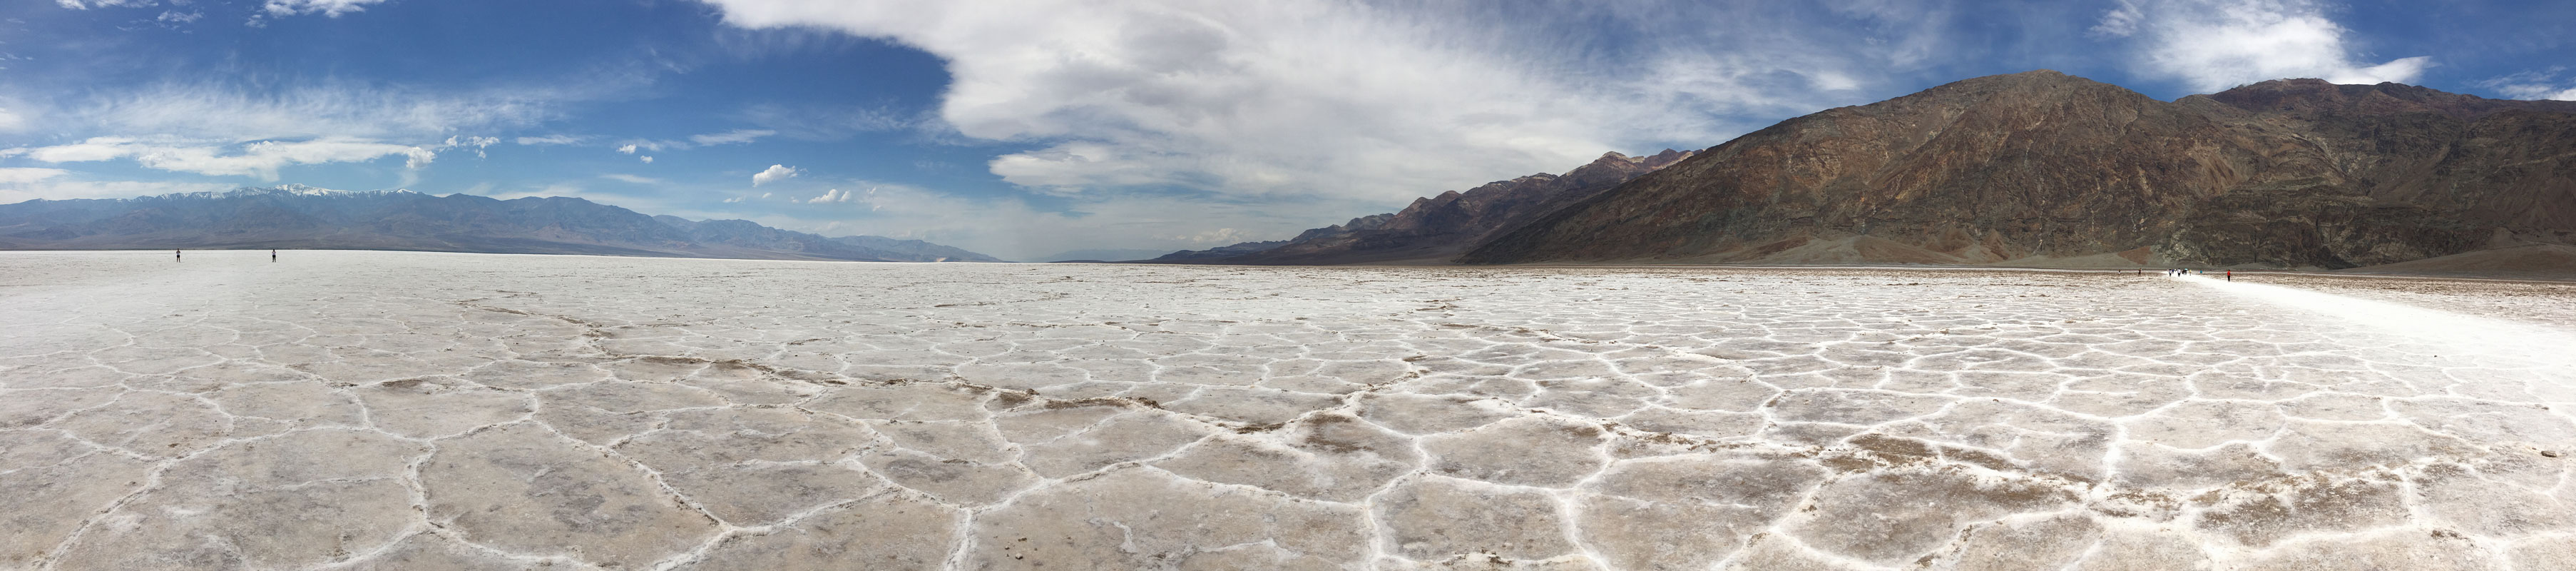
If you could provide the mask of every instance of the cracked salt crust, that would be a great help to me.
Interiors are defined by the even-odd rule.
[[[820,263],[307,251],[273,264],[251,253],[203,252],[178,265],[148,253],[0,253],[0,569],[661,569],[1146,568],[1951,569],[2560,569],[2576,567],[2576,489],[2567,466],[2576,448],[2576,285],[2264,277],[2236,283],[2105,273],[1857,270],[1207,267]]]

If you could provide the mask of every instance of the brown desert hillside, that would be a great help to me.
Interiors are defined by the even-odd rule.
[[[1721,263],[2007,263],[2051,266],[2190,265],[2337,269],[2418,260],[2513,244],[2576,242],[2576,102],[2492,100],[2397,84],[2337,85],[2317,80],[2278,80],[2167,102],[2110,85],[2045,70],[1959,81],[1888,101],[1801,116],[1719,145],[1669,167],[1555,209],[1476,247],[1460,259],[1470,263],[1641,261]]]

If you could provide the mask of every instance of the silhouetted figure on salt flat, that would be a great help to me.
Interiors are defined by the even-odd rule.
[[[174,249],[174,262],[184,262],[183,257],[180,250]]]
[[[272,249],[271,256],[272,254],[272,261],[273,263],[277,261],[277,250]]]

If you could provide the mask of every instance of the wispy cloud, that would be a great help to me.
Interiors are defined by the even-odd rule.
[[[148,6],[153,4],[155,0],[56,0],[57,4],[63,8],[79,10],[84,9],[107,7],[119,7]]]
[[[387,0],[267,0],[262,8],[268,15],[279,16],[318,13],[335,18],[348,13],[363,11],[366,5],[382,3]]]
[[[221,183],[178,181],[82,180],[76,174],[52,169],[0,169],[0,205],[34,199],[128,198],[178,193],[228,190],[235,185]]]
[[[598,175],[601,178],[634,184],[645,185],[658,185],[667,184],[666,180],[658,178],[627,174],[615,173]]]
[[[2132,43],[2141,74],[2178,80],[2197,90],[2213,91],[2254,82],[2284,78],[2319,78],[2338,83],[2411,82],[2435,62],[2428,56],[2405,57],[2374,64],[2362,58],[2350,37],[2351,31],[2327,17],[2325,5],[2311,0],[2122,0],[2117,7],[2105,13],[2091,30],[2100,38]]]
[[[694,135],[690,137],[691,141],[698,145],[705,146],[747,143],[754,141],[760,138],[776,134],[777,131],[757,129],[743,129],[718,133]]]
[[[73,105],[62,114],[64,121],[110,133],[127,134],[160,134],[242,141],[314,137],[417,138],[433,139],[469,131],[526,126],[551,116],[550,102],[537,97],[509,97],[492,94],[448,95],[427,94],[401,88],[347,84],[309,85],[274,91],[219,83],[167,83],[99,96]]]
[[[280,169],[287,166],[341,162],[365,162],[395,156],[404,157],[406,168],[419,169],[434,161],[437,150],[450,147],[442,144],[415,146],[344,137],[327,137],[296,141],[260,141],[236,145],[221,141],[162,136],[142,138],[98,137],[71,144],[0,150],[0,156],[22,156],[45,163],[66,163],[131,159],[141,166],[159,170],[221,176],[245,176],[267,181],[277,181]]]
[[[584,137],[557,134],[542,136],[524,136],[515,138],[514,142],[519,145],[528,146],[555,145],[570,145],[584,142]]]
[[[2490,88],[2507,97],[2517,99],[2548,99],[2576,101],[2576,78],[2562,79],[2558,76],[2565,71],[2565,67],[2552,67],[2545,70],[2523,72],[2492,78],[2479,82],[2480,86]]]
[[[0,185],[24,184],[62,176],[69,174],[67,170],[48,168],[25,168],[0,168]]]

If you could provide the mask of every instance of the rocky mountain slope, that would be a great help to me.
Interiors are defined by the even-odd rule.
[[[435,196],[407,191],[342,191],[289,185],[123,199],[38,200],[0,206],[0,249],[174,249],[275,248],[352,249],[871,261],[999,261],[987,256],[925,242],[866,236],[833,238],[772,228],[741,220],[694,221],[670,216],[650,216],[577,198],[535,197],[504,200],[461,194]]]
[[[1157,262],[1312,265],[1404,261],[1446,261],[1502,232],[1513,229],[1548,212],[1693,156],[1693,152],[1667,149],[1656,155],[1633,157],[1613,152],[1562,174],[1541,173],[1418,199],[1399,212],[1355,218],[1344,224],[1309,230],[1287,241],[1243,243],[1212,250],[1178,252],[1153,260]]]
[[[1646,261],[1746,263],[1900,263],[2118,267],[2168,264],[2339,269],[2409,261],[2519,245],[2576,243],[2576,102],[2491,100],[2399,84],[2337,85],[2317,80],[2277,80],[2166,103],[2116,86],[2046,71],[1969,79],[1875,104],[1833,109],[1782,122],[1547,213],[1478,246],[1459,259],[1471,263]]]

